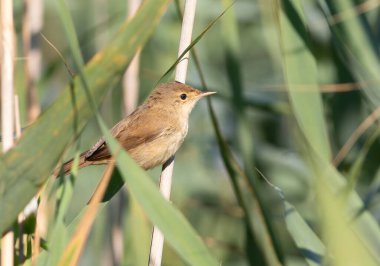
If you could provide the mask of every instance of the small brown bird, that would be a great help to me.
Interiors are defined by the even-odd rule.
[[[158,85],[150,94],[143,104],[138,107],[135,111],[115,125],[111,130],[112,135],[122,146],[137,163],[141,167],[146,170],[165,163],[168,159],[174,155],[183,142],[188,130],[188,119],[191,111],[198,100],[205,96],[213,94],[216,92],[203,92],[186,85],[179,82],[172,82]],[[81,154],[78,167],[81,168],[91,165],[100,164],[107,164],[111,159],[111,154],[104,139],[102,137],[91,149]],[[63,170],[66,175],[71,170],[73,159],[63,164]]]

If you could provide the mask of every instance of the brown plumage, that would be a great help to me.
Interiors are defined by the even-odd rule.
[[[196,102],[204,96],[213,94],[215,92],[202,92],[187,85],[177,82],[159,84],[150,94],[143,104],[138,107],[134,112],[115,125],[111,130],[112,136],[117,139],[122,146],[137,163],[144,169],[149,169],[162,164],[172,157],[181,145],[188,131],[188,121],[189,115]],[[97,164],[106,164],[112,159],[106,143],[102,137],[91,149],[81,154],[79,162],[79,168]],[[66,175],[71,169],[73,160],[71,159],[63,165],[63,170]]]

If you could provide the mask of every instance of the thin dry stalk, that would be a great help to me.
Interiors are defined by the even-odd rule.
[[[298,92],[311,92],[318,91],[322,93],[341,93],[360,90],[364,87],[369,86],[378,86],[379,81],[364,81],[362,82],[339,83],[331,84],[317,84],[318,88],[316,90],[316,84],[293,84],[289,85],[281,84],[264,84],[260,85],[260,84],[255,85],[255,91],[267,91],[282,92],[287,91],[289,86],[294,90]]]
[[[14,65],[15,45],[14,41],[13,20],[12,12],[13,12],[12,0],[1,0],[1,9],[2,37],[1,48],[2,46],[1,71],[1,91],[2,93],[1,98],[2,102],[1,106],[2,110],[2,147],[4,152],[10,149],[13,145],[14,121],[14,108],[13,104],[14,100]]]
[[[334,166],[338,166],[346,156],[357,141],[364,133],[368,128],[369,128],[379,119],[380,115],[380,107],[378,107],[358,126],[352,134],[344,145],[337,154],[332,162]]]
[[[27,114],[29,123],[33,122],[38,116],[40,112],[40,105],[38,101],[36,83],[40,76],[41,72],[41,60],[42,56],[38,45],[35,43],[43,25],[43,0],[25,0],[24,5],[23,32],[23,45],[24,55],[26,59],[24,67],[27,97]]]
[[[14,111],[13,106],[14,98],[14,91],[13,87],[14,81],[14,62],[15,52],[14,36],[13,13],[13,0],[1,0],[1,46],[1,93],[2,135],[2,146],[3,152],[8,151],[13,145],[14,119]],[[1,265],[6,266],[13,266],[14,262],[13,252],[14,248],[13,233],[14,232],[10,231],[3,236],[1,243]]]
[[[356,17],[362,14],[370,11],[375,9],[380,5],[380,1],[378,0],[368,0],[364,2],[350,8],[346,10],[340,12],[328,18],[330,24],[333,25],[340,23],[353,17]]]
[[[181,34],[178,53],[179,57],[189,45],[190,45],[195,15],[196,5],[197,0],[186,0],[185,3]],[[149,266],[157,266],[161,265],[164,237],[160,230],[156,227],[154,227],[153,231],[149,261]],[[174,158],[162,167],[163,169],[160,178],[160,190],[163,196],[168,200],[170,199],[171,186],[172,182],[172,176],[174,164]],[[186,80],[187,70],[189,59],[189,51],[184,57],[178,64],[176,68],[175,80],[180,82],[185,83]]]

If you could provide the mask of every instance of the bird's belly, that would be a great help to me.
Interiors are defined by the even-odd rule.
[[[168,136],[164,136],[156,139],[148,143],[145,143],[135,148],[128,151],[130,155],[142,168],[146,169],[150,169],[154,167],[162,164],[166,162],[170,157],[174,155],[182,143],[184,138],[184,134],[178,133]]]

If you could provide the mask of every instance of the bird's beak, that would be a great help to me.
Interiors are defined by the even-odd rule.
[[[217,93],[215,92],[202,92],[201,97],[207,96],[210,95]]]

